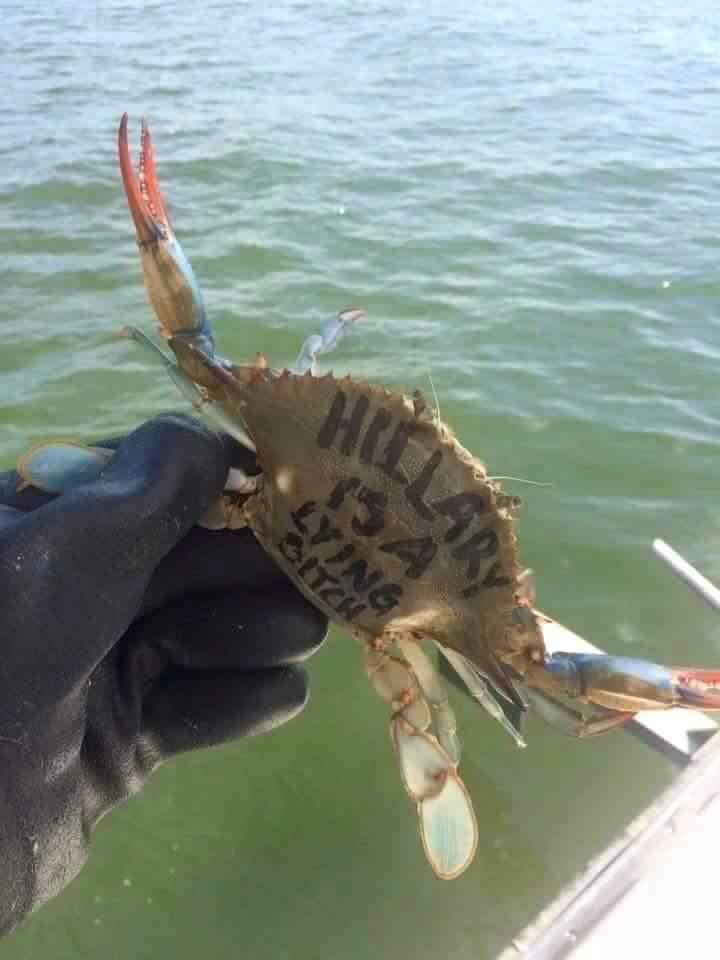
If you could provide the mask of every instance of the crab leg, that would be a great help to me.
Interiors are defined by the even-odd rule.
[[[200,412],[206,416],[215,426],[232,436],[251,451],[256,452],[255,444],[246,431],[234,420],[225,413],[220,406],[207,401],[202,391],[184,370],[167,357],[165,353],[140,330],[134,327],[126,327],[119,331],[120,336],[133,340],[143,349],[150,360],[163,366],[166,372],[183,396]]]
[[[556,652],[545,657],[544,662],[531,664],[524,673],[524,682],[530,690],[538,691],[531,699],[544,718],[564,732],[582,736],[605,732],[623,724],[641,710],[655,710],[676,707],[711,711],[720,710],[720,670],[668,667],[638,659],[611,655]],[[559,696],[592,709],[588,719],[581,713],[552,703],[552,699]]]
[[[299,354],[291,371],[297,374],[309,373],[314,376],[317,372],[317,356],[334,351],[338,344],[357,320],[364,319],[366,315],[362,310],[355,308],[349,308],[341,312],[337,316],[326,322],[320,334],[313,334],[304,341]]]
[[[201,408],[204,402],[203,394],[191,378],[180,368],[154,343],[138,328],[131,326],[124,327],[118,332],[118,336],[135,341],[145,352],[149,359],[163,367],[170,378],[190,403],[197,408]]]
[[[392,706],[390,734],[399,764],[404,788],[417,808],[419,828],[425,854],[436,875],[442,879],[452,879],[460,875],[472,861],[478,843],[478,828],[470,797],[457,771],[460,749],[456,733],[454,716],[448,702],[447,694],[431,662],[415,640],[405,636],[374,639],[364,644],[366,668],[373,687],[380,697]]]
[[[448,695],[438,672],[417,641],[404,636],[396,639],[395,643],[416,677],[431,711],[430,727],[431,731],[447,754],[456,765],[459,761],[461,749],[456,727],[455,716],[449,704]]]

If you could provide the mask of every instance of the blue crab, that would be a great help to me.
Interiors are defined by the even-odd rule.
[[[305,341],[294,366],[273,370],[261,353],[253,363],[233,364],[218,356],[198,281],[173,232],[157,182],[150,131],[143,121],[138,174],[131,167],[125,114],[119,128],[119,157],[122,179],[135,228],[147,293],[174,361],[137,329],[124,331],[161,362],[186,397],[257,453],[260,476],[231,475],[225,495],[208,518],[208,526],[250,526],[258,540],[308,599],[359,641],[372,687],[391,708],[390,732],[406,791],[416,807],[424,850],[436,875],[448,879],[460,875],[472,861],[479,835],[470,797],[458,773],[460,745],[446,691],[424,646],[435,646],[464,681],[472,695],[523,746],[522,719],[530,703],[564,732],[584,737],[622,725],[638,711],[679,707],[720,710],[720,671],[670,668],[624,657],[547,652],[543,635],[551,621],[535,610],[531,581],[519,568],[513,522],[519,499],[508,495],[417,393],[410,397],[354,379],[317,375],[318,356],[334,349],[349,327],[362,319],[362,310],[348,308]],[[24,481],[58,493],[102,470],[111,451],[50,442],[33,448],[17,462]]]

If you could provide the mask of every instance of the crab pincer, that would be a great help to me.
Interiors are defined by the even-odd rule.
[[[158,184],[150,128],[144,119],[141,125],[139,159],[137,173],[133,170],[128,143],[128,114],[123,114],[118,133],[118,152],[121,175],[131,216],[134,224],[147,293],[165,338],[179,337],[190,340],[197,348],[212,356],[214,352],[214,339],[207,317],[201,289],[194,272],[175,235]]]
[[[675,708],[711,711],[720,711],[720,671],[694,668],[669,667],[641,659],[614,655],[555,652],[527,668],[524,677],[525,691],[540,714],[551,724],[567,734],[582,737],[602,733],[624,724],[639,712]],[[590,712],[587,716],[569,706],[557,710],[542,697],[532,696],[538,690],[554,698],[589,707]]]

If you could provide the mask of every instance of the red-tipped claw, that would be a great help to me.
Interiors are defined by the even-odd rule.
[[[720,710],[720,671],[707,669],[672,668],[670,672],[672,676],[678,701],[678,705],[696,709],[713,711]]]
[[[639,711],[665,709],[674,707],[710,711],[720,710],[720,671],[707,669],[671,668],[639,659],[608,655],[557,652],[530,667],[523,677],[532,702],[546,721],[566,733],[583,736],[604,732],[624,723]],[[575,701],[597,711],[588,718],[561,702],[560,707],[553,701],[559,697],[565,703]]]
[[[157,182],[152,141],[149,128],[145,120],[141,122],[140,146],[138,171],[135,175],[130,157],[128,141],[128,115],[126,112],[121,119],[118,135],[118,150],[121,173],[131,215],[137,232],[138,242],[142,245],[149,245],[161,239],[167,240],[173,232]]]
[[[214,348],[211,331],[206,318],[201,290],[191,266],[173,232],[157,181],[152,143],[149,128],[144,119],[141,128],[139,163],[137,175],[133,170],[128,145],[128,117],[126,113],[121,120],[118,133],[118,152],[122,179],[136,232],[147,293],[158,318],[163,335],[167,338],[180,337],[191,340],[200,350],[212,356]]]

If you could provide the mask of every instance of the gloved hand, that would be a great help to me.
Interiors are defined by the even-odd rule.
[[[177,753],[271,730],[300,712],[307,698],[307,681],[300,662],[319,647],[328,624],[293,588],[247,530],[211,532],[193,526],[222,488],[230,463],[248,468],[252,456],[226,438],[218,438],[187,418],[163,417],[147,423],[120,443],[101,479],[54,500],[31,489],[16,493],[17,474],[0,475],[0,715],[0,932],[5,932],[58,892],[77,874],[85,860],[89,835],[100,817],[136,791],[161,762]]]

